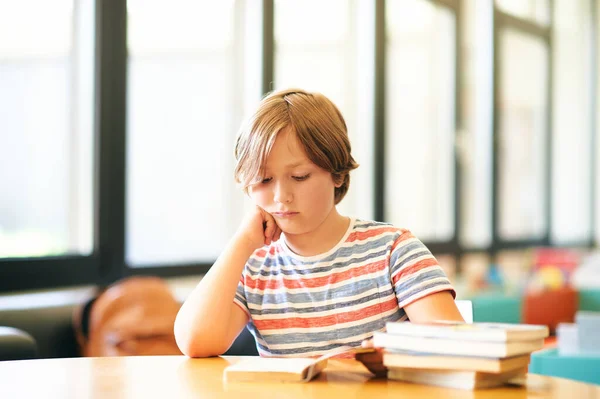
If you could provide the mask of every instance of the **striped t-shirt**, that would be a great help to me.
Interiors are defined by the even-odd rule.
[[[341,346],[360,346],[362,340],[372,337],[374,331],[382,330],[387,322],[407,319],[403,306],[432,293],[449,290],[456,295],[445,274],[429,250],[410,231],[379,222],[351,220],[349,228],[338,244],[326,253],[309,257],[298,256],[288,248],[283,238],[254,252],[245,266],[234,300],[249,316],[249,329],[256,339],[259,353],[263,356],[316,356]]]

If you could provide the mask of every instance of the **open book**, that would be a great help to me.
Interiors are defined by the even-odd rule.
[[[327,365],[328,359],[332,357],[347,353],[359,353],[374,352],[374,349],[355,347],[342,346],[317,358],[300,357],[296,358],[256,357],[251,357],[240,361],[225,368],[223,377],[226,382],[308,382],[318,375]]]

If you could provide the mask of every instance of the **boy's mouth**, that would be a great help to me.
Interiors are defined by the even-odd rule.
[[[300,212],[286,211],[284,212],[275,212],[271,214],[274,215],[274,216],[282,218],[287,218],[292,217],[298,214]]]

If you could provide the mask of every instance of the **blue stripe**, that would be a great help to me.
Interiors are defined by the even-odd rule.
[[[349,279],[346,284],[333,288],[326,286],[321,290],[316,291],[292,293],[285,291],[280,291],[273,293],[254,293],[246,288],[245,294],[247,302],[253,304],[279,304],[281,303],[302,304],[328,301],[335,298],[339,298],[352,295],[359,295],[374,288],[381,287],[391,286],[389,278],[386,273],[377,278],[367,279],[359,281]]]

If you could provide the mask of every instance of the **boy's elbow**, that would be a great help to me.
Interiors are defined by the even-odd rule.
[[[218,347],[215,347],[208,342],[202,342],[202,340],[197,339],[183,344],[178,343],[179,348],[184,355],[193,358],[204,358],[218,356],[223,354],[228,349],[222,349]]]
[[[209,337],[211,336],[200,332],[193,332],[189,329],[183,328],[176,321],[174,330],[175,338],[177,344],[180,351],[185,355],[192,358],[202,358],[218,356],[226,352],[228,347],[220,343],[214,342]]]

